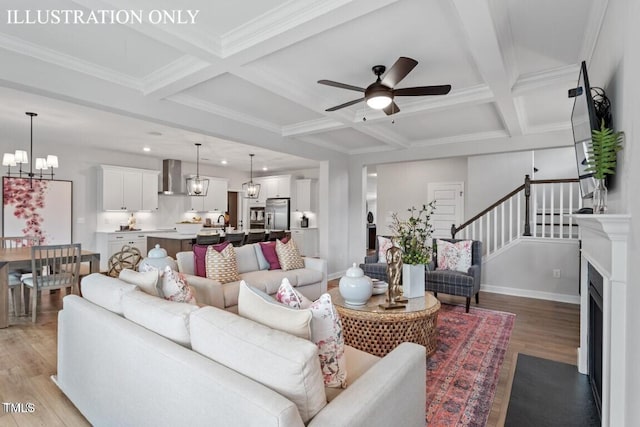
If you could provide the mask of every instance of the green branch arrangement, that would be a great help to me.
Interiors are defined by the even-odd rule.
[[[611,175],[615,174],[616,162],[617,160],[616,153],[622,149],[623,132],[616,132],[606,127],[602,119],[600,130],[592,130],[592,141],[588,150],[587,161],[587,172],[593,172],[595,179],[604,179],[607,175]]]
[[[421,209],[414,207],[406,210],[410,213],[410,217],[405,220],[401,220],[396,213],[392,213],[392,223],[390,229],[394,236],[393,239],[394,243],[402,249],[403,254],[402,259],[403,263],[412,265],[429,263],[431,256],[431,249],[427,244],[433,230],[430,220],[432,214],[435,209],[435,201],[426,205],[422,205]]]

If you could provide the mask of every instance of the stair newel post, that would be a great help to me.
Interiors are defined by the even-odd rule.
[[[524,232],[523,236],[531,236],[530,219],[530,204],[531,182],[530,175],[526,174],[525,177],[524,187],[525,201],[525,213]]]
[[[455,239],[455,234],[456,236],[457,230],[455,224],[452,224],[451,227],[451,238],[454,239]]]

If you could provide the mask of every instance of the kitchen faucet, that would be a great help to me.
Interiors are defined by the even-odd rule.
[[[220,214],[216,221],[218,223],[220,223],[220,219],[222,218],[224,224],[225,216],[226,215]]]

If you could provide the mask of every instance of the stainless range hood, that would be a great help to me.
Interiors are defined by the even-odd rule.
[[[170,195],[185,195],[186,193],[184,189],[184,181],[182,176],[181,161],[172,159],[163,159],[162,180],[162,187],[159,194]]]

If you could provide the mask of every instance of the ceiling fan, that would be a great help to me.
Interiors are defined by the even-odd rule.
[[[326,85],[360,92],[364,92],[364,97],[351,101],[326,109],[327,112],[334,111],[365,101],[372,109],[381,109],[388,115],[392,115],[400,111],[399,107],[394,101],[394,96],[414,96],[437,95],[444,95],[449,93],[451,89],[451,85],[424,86],[395,89],[395,86],[409,74],[418,63],[416,60],[406,57],[400,57],[389,70],[382,80],[381,77],[385,72],[387,68],[383,65],[377,65],[371,68],[373,72],[377,77],[376,81],[370,85],[366,89],[360,87],[328,80],[319,80],[318,83]]]

